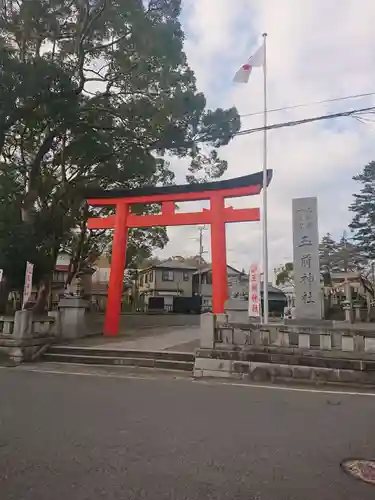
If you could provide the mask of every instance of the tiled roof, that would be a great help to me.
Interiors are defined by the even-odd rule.
[[[283,291],[280,289],[275,287],[269,283],[268,286],[268,292],[271,293],[285,295]],[[262,292],[264,288],[263,283],[264,282],[261,282],[261,290]]]
[[[190,270],[194,271],[198,268],[197,267],[189,265],[183,262],[175,261],[171,260],[167,260],[158,264],[152,265],[147,268],[140,271],[141,273],[148,270],[157,268],[160,269],[177,269]]]
[[[208,272],[212,270],[212,266],[211,264],[203,267],[202,267],[198,270],[197,270],[195,274],[202,274],[206,272]],[[228,265],[227,266],[227,270],[230,270],[236,274],[241,275],[243,275],[243,273],[232,266]]]

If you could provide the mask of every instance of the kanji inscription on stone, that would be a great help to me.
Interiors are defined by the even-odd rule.
[[[318,214],[316,197],[309,198],[298,198],[292,200],[293,222],[293,253],[294,275],[294,282],[296,298],[295,302],[296,306],[296,319],[321,319],[322,315],[322,306],[320,278],[319,253]]]

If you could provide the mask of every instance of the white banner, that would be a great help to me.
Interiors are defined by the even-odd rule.
[[[260,283],[260,274],[258,264],[252,264],[250,268],[249,279],[249,302],[248,300],[249,308],[248,312],[250,317],[261,317],[261,306]]]
[[[34,265],[32,263],[28,262],[27,261],[25,277],[25,281],[23,297],[23,308],[28,301],[30,297],[32,290],[32,285],[33,269]]]
[[[0,269],[0,284],[2,282],[3,274],[3,269]]]

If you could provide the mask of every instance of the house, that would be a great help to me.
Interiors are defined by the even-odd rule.
[[[211,265],[196,271],[193,276],[193,294],[202,294],[202,303],[203,309],[210,310],[212,307],[212,269]],[[240,271],[231,266],[227,265],[228,297],[241,297],[248,299],[249,283],[249,277],[244,271]],[[286,296],[283,291],[273,286],[269,283],[268,289],[269,303],[269,308],[271,313],[279,314],[283,314],[284,308],[287,302]],[[263,300],[263,283],[261,283],[261,297]]]
[[[106,311],[109,284],[111,267],[111,259],[109,255],[103,254],[97,258],[93,265],[94,271],[92,275],[91,288],[91,300],[96,310],[102,311]],[[128,270],[125,270],[123,284],[123,291],[121,307],[122,312],[132,310],[133,304],[131,299],[134,295],[134,290],[133,292],[134,285],[133,281],[129,275]]]
[[[269,310],[271,315],[276,316],[284,316],[284,310],[287,305],[287,297],[284,291],[272,285],[272,283],[268,283],[268,288]],[[260,286],[261,298],[263,304],[263,283],[262,281]]]
[[[97,310],[101,311],[105,311],[107,302],[108,289],[110,273],[110,260],[109,256],[105,255],[100,255],[93,265],[94,271],[92,278],[91,298],[92,302]]]
[[[171,310],[173,306],[173,298],[177,296],[193,297],[193,275],[197,268],[180,261],[174,260],[167,260],[161,263],[153,265],[139,271],[137,277],[136,288],[140,304],[147,308],[150,297],[164,297],[164,306],[167,310]]]
[[[208,265],[195,271],[193,277],[193,295],[202,295],[202,305],[203,309],[212,309],[212,265]],[[248,276],[243,272],[238,270],[231,266],[227,265],[228,296],[233,296],[244,295],[244,292],[248,293]]]

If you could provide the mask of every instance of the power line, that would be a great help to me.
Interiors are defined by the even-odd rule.
[[[268,109],[268,113],[283,111],[296,109],[297,108],[306,107],[314,105],[323,104],[341,101],[346,100],[359,98],[371,96],[375,96],[375,92],[368,92],[370,93],[365,93],[345,96],[328,99],[317,101],[313,101],[309,103],[304,103],[288,106],[277,108]],[[240,116],[241,118],[255,116],[263,114],[263,111],[258,111],[259,112],[241,114]]]
[[[267,130],[275,129],[299,125],[302,124],[336,118],[356,115],[356,114],[375,111],[375,106],[370,107],[352,110],[336,113],[307,118],[299,120],[285,122],[272,124],[265,127],[264,126],[248,129],[242,130],[233,135],[239,136]],[[360,117],[353,116],[358,119]]]

